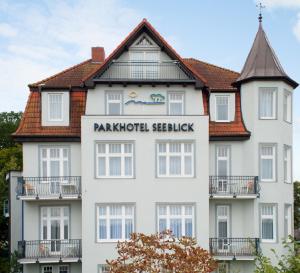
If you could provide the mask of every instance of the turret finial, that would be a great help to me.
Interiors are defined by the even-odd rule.
[[[262,14],[262,9],[266,7],[267,6],[262,5],[262,4],[260,1],[259,4],[256,5],[257,8],[259,8],[259,14],[258,19],[260,24],[262,21],[262,17],[263,19]]]

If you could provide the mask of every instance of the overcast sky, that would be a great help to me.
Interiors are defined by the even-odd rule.
[[[28,92],[27,84],[40,80],[70,66],[90,58],[90,47],[95,46],[104,46],[108,55],[143,18],[147,18],[153,25],[177,51],[182,57],[193,57],[240,72],[251,46],[258,27],[256,2],[252,0],[193,0],[184,1],[180,0],[79,0],[0,0],[0,111],[23,111],[27,100]],[[300,0],[263,0],[266,7],[263,12],[263,26],[274,49],[287,73],[295,80],[300,82]],[[295,90],[294,103],[294,121],[295,125],[294,136],[294,178],[300,180],[300,87]]]

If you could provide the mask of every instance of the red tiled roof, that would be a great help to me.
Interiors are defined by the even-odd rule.
[[[78,87],[82,85],[83,81],[84,78],[91,73],[93,73],[101,67],[103,65],[100,63],[92,62],[92,60],[90,59],[71,67],[63,71],[45,79],[35,83],[29,85],[29,87],[37,87],[40,85],[44,86],[42,87],[57,88],[63,88]]]
[[[206,81],[208,87],[212,90],[228,90],[226,91],[232,90],[236,90],[236,88],[231,85],[239,76],[240,74],[231,70],[214,65],[192,58],[183,58],[184,62],[187,63],[195,69],[193,70],[197,72],[196,73],[203,75],[202,76]]]
[[[103,66],[107,63],[109,59],[114,57],[119,50],[126,45],[127,41],[143,27],[146,27],[153,32],[169,51],[179,60],[199,79],[212,91],[231,91],[236,92],[236,112],[235,121],[228,123],[222,123],[210,122],[210,136],[248,136],[249,134],[246,129],[242,120],[240,105],[240,95],[238,90],[230,85],[238,78],[239,73],[191,58],[183,59],[176,52],[160,35],[147,20],[143,20],[127,37],[107,59],[102,63],[95,63],[90,59],[43,80],[29,85],[31,91],[28,100],[24,114],[19,127],[13,135],[18,139],[25,137],[71,137],[80,138],[81,116],[85,114],[86,96],[86,91],[84,88],[84,82],[94,76],[99,70]],[[59,89],[64,88],[72,90],[70,93],[70,126],[41,126],[41,98],[38,87],[46,88]],[[207,92],[203,92],[204,112],[208,114]]]
[[[70,92],[70,103],[71,107],[70,112],[70,126],[41,126],[41,93],[36,91],[32,91],[30,92],[26,108],[19,126],[17,130],[14,134],[15,137],[40,137],[49,137],[56,136],[71,137],[80,138],[81,130],[81,116],[85,114],[86,98],[86,91],[74,91]]]

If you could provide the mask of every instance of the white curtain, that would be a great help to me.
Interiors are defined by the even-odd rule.
[[[50,120],[58,120],[62,118],[62,94],[49,94],[49,103],[50,107],[49,111],[50,115]]]
[[[260,98],[260,117],[263,118],[270,118],[274,116],[273,110],[274,98],[274,90],[266,89],[261,89]]]
[[[181,173],[181,157],[179,156],[170,156],[170,175],[180,175]]]

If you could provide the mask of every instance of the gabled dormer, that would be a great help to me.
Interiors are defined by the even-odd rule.
[[[111,54],[105,61],[99,70],[84,81],[86,86],[90,87],[100,83],[117,84],[137,83],[139,84],[144,83],[157,84],[155,83],[178,84],[194,84],[198,88],[205,86],[205,80],[193,71],[193,68],[183,61],[183,60],[175,51],[160,35],[152,26],[148,21],[144,19]]]

